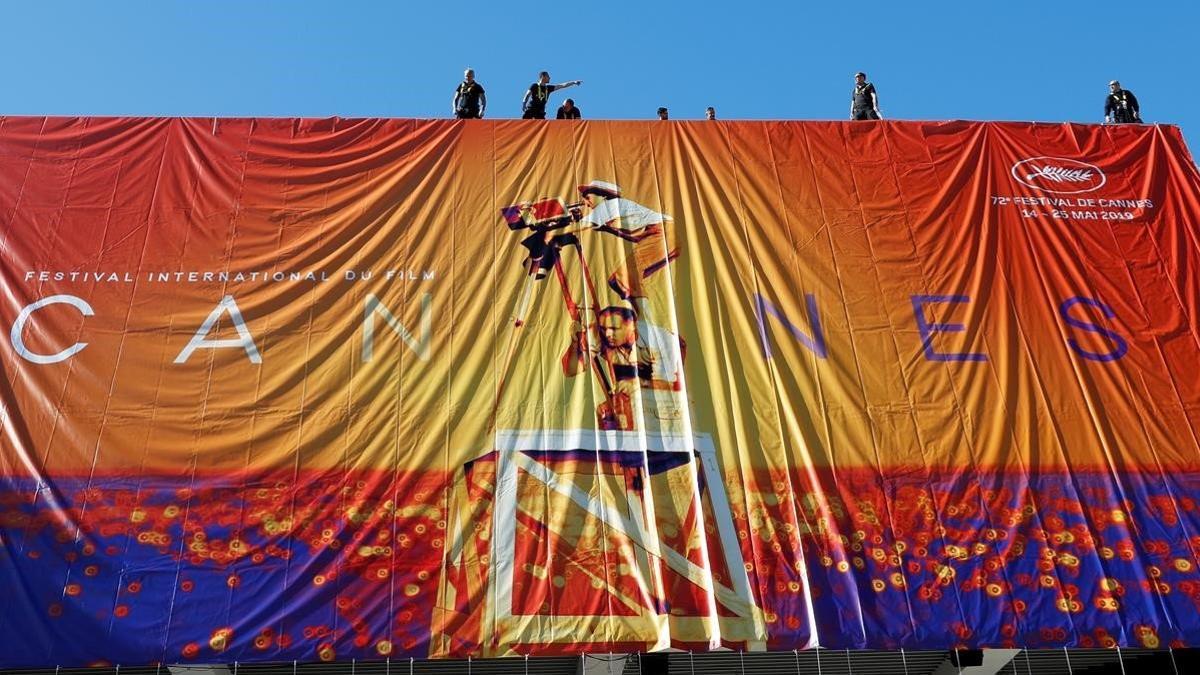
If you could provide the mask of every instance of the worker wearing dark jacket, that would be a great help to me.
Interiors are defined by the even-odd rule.
[[[565,119],[581,119],[581,111],[574,103],[573,99],[567,98],[563,104],[563,105],[558,108],[556,114],[556,119],[562,120]]]
[[[468,68],[464,73],[464,80],[456,87],[452,101],[452,109],[456,118],[463,119],[473,119],[482,118],[486,107],[486,97],[484,89],[475,79],[473,69]]]
[[[1104,113],[1106,123],[1140,123],[1141,119],[1138,101],[1132,92],[1121,88],[1119,81],[1114,80],[1109,83],[1110,93],[1106,98]]]
[[[851,109],[851,120],[878,120],[882,119],[879,109],[877,94],[874,85],[868,81],[864,72],[858,72],[855,76],[855,86],[852,92]]]
[[[543,71],[539,73],[538,81],[533,83],[526,92],[522,103],[523,119],[546,119],[546,108],[549,96],[552,92],[581,84],[582,80],[575,80],[558,84],[551,84],[549,72]]]

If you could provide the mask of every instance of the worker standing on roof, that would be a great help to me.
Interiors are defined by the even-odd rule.
[[[1105,123],[1141,123],[1139,104],[1132,91],[1122,89],[1119,81],[1113,80],[1109,82],[1110,94],[1106,97],[1105,108]]]
[[[882,120],[879,109],[877,93],[873,83],[868,82],[865,73],[859,71],[855,76],[855,86],[852,92],[851,115],[851,120]]]
[[[523,119],[545,119],[548,97],[552,92],[581,84],[581,79],[558,84],[550,84],[550,77],[548,71],[540,71],[537,82],[532,84],[526,92],[522,103]]]
[[[475,72],[469,67],[464,73],[464,81],[457,86],[452,101],[452,107],[455,117],[461,119],[477,119],[483,117],[486,106],[486,98],[484,89],[474,78]]]

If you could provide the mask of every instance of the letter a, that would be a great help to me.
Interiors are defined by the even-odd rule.
[[[174,360],[175,364],[186,363],[196,349],[201,348],[212,349],[238,347],[244,349],[251,363],[261,364],[261,357],[233,296],[227,294],[210,313],[189,342]],[[209,340],[205,338],[224,312],[228,312],[239,337],[229,339]]]

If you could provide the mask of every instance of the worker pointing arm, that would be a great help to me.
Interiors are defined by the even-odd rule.
[[[582,81],[576,80],[558,84],[551,84],[548,71],[541,71],[538,80],[529,87],[524,96],[522,104],[523,119],[546,119],[546,108],[549,95],[555,91],[579,85]]]

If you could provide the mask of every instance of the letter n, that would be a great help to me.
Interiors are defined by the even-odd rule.
[[[364,310],[362,357],[363,362],[370,361],[373,357],[375,328],[375,314],[381,315],[387,324],[422,361],[428,361],[430,357],[430,348],[432,332],[432,297],[430,293],[424,293],[421,299],[420,338],[416,339],[409,331],[374,294],[367,294]]]
[[[773,358],[767,327],[766,315],[772,316],[786,327],[795,339],[815,354],[821,359],[826,359],[828,352],[815,297],[812,293],[805,294],[807,319],[813,333],[812,337],[802,332],[800,328],[791,323],[781,310],[760,294],[755,294],[757,319],[761,345],[763,350],[764,358],[769,359]]]

